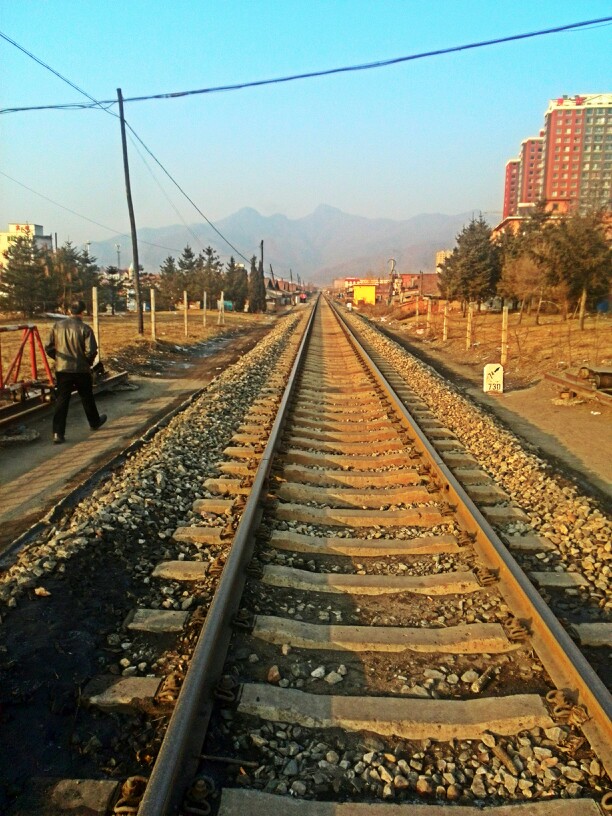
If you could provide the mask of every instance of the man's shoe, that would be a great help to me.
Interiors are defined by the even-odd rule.
[[[107,420],[107,415],[105,414],[101,414],[98,423],[95,425],[90,426],[92,430],[97,430],[103,426]]]
[[[58,433],[54,433],[53,438],[53,444],[59,444],[64,443],[65,439],[63,435],[61,435]]]

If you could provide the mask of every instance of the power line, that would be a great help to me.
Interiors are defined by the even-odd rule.
[[[126,237],[129,235],[116,229],[109,227],[63,205],[17,180],[0,170],[0,174],[11,181],[32,193],[60,208],[80,218],[121,237]],[[177,253],[181,252],[179,250],[143,240],[139,238],[140,242],[147,245]]]
[[[344,73],[376,69],[407,62],[501,44],[589,27],[595,27],[612,22],[612,16],[600,18],[519,34],[423,52],[410,55],[367,63],[302,73],[268,79],[198,89],[125,98],[124,102],[136,102],[160,99],[172,99],[188,96],[240,90]],[[100,103],[93,99],[94,105],[89,105],[74,103],[1,109],[0,113],[12,113],[33,110],[66,109],[83,109],[98,106],[115,104],[117,100],[105,100]],[[20,46],[0,32],[0,36],[15,45],[27,54],[33,56]],[[43,62],[33,57],[38,62],[48,68]],[[62,78],[57,72],[52,71]]]
[[[153,180],[158,187],[160,191],[183,224],[186,230],[193,238],[198,245],[203,249],[204,245],[202,240],[190,227],[163,187],[161,183],[154,174],[153,170],[138,147],[135,140],[130,133],[130,140],[137,153],[150,174]],[[226,255],[222,254],[221,257],[229,257]]]
[[[102,106],[115,103],[116,99],[109,103],[99,102],[89,94],[50,66],[42,60],[2,32],[0,32],[0,37],[10,43],[43,67],[48,70],[64,82],[92,101],[94,107],[99,107],[117,117],[117,115],[109,111]]]
[[[188,195],[179,184],[157,158],[135,131],[133,127],[125,119],[125,123],[131,132],[142,146],[177,188],[215,232],[229,247],[248,263],[249,259],[232,244],[208,218]],[[96,106],[115,118],[119,118],[116,114],[104,107],[106,103],[97,101],[85,91],[62,75],[50,66],[0,31],[0,36],[12,44],[43,67],[88,98],[93,101],[94,105],[89,107]]]
[[[240,257],[248,263],[251,261],[227,239],[200,209],[168,171],[150,150],[127,121],[126,123],[129,129],[147,152],[177,188],[209,225],[230,248],[234,250]]]
[[[185,228],[191,235],[197,243],[203,247],[203,245],[199,238],[189,226],[181,213],[169,196],[139,148],[134,137],[133,137],[131,133],[129,134],[132,145],[160,191],[183,224]]]

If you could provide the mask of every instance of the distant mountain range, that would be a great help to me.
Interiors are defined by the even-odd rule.
[[[283,215],[264,216],[252,208],[244,208],[214,225],[247,258],[259,253],[260,240],[264,240],[265,271],[268,275],[270,262],[277,277],[288,278],[290,268],[296,281],[298,273],[302,280],[320,285],[330,283],[334,278],[353,275],[382,274],[389,269],[389,258],[395,259],[398,272],[434,271],[436,250],[453,248],[456,236],[473,214],[463,213],[457,215],[421,214],[406,220],[374,219],[348,214],[328,205],[320,205],[310,215],[297,219],[290,219]],[[196,254],[204,247],[210,245],[224,258],[233,253],[237,261],[241,261],[207,223],[194,223],[187,228],[182,225],[139,229],[139,259],[146,272],[157,272],[167,255],[178,256],[188,243]],[[117,265],[116,245],[121,242],[121,266],[128,266],[131,259],[131,243],[124,235],[99,242],[92,242],[90,250],[100,266]]]

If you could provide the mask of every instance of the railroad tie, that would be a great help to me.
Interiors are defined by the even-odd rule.
[[[414,740],[432,739],[441,741],[482,739],[484,734],[490,732],[501,735],[515,735],[522,731],[537,728],[548,729],[555,725],[541,696],[537,694],[519,694],[506,696],[456,700],[363,696],[343,696],[314,694],[295,689],[274,687],[268,684],[248,683],[243,686],[238,707],[239,712],[275,722],[289,723],[316,729],[343,728],[350,731],[368,731],[384,736]]]
[[[254,790],[235,788],[223,788],[218,816],[269,816],[282,807],[283,816],[601,816],[601,810],[595,801],[588,799],[548,799],[544,801],[485,807],[467,805],[453,806],[432,803],[422,804],[412,802],[400,804],[375,802],[344,802],[315,801],[285,797]]]
[[[473,572],[450,572],[421,576],[399,575],[373,575],[330,573],[316,573],[284,566],[265,565],[263,572],[262,582],[271,586],[286,587],[307,591],[337,594],[385,595],[389,594],[408,593],[436,596],[476,592],[482,589],[481,585]]]

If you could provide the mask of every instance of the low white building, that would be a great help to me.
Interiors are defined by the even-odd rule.
[[[51,235],[45,235],[43,226],[35,224],[23,223],[9,223],[7,232],[0,232],[0,269],[4,264],[5,254],[9,247],[20,237],[34,238],[36,246],[41,249],[53,250],[53,241]]]

